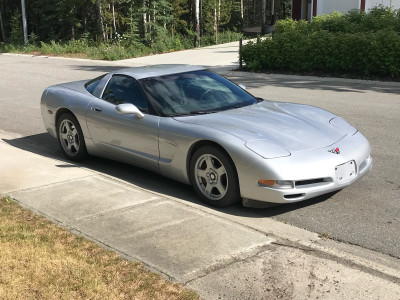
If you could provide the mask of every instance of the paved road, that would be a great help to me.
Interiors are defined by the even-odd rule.
[[[19,56],[0,55],[0,130],[18,134],[31,143],[47,147],[55,155],[61,155],[55,142],[45,133],[41,121],[38,103],[42,90],[49,85],[62,82],[94,77],[110,70],[120,67],[152,63],[189,63],[194,59],[196,63],[214,67],[223,66],[222,70],[233,80],[246,85],[253,94],[272,100],[297,102],[320,106],[342,116],[364,133],[371,143],[374,162],[373,169],[369,175],[350,187],[335,194],[302,203],[267,209],[251,209],[238,206],[226,209],[225,213],[244,216],[262,220],[270,217],[315,232],[329,234],[333,238],[374,250],[400,258],[400,208],[399,204],[400,194],[400,132],[400,84],[390,84],[347,80],[323,79],[291,76],[252,74],[226,72],[230,68],[234,68],[236,57],[235,46],[223,46],[210,49],[183,52],[112,63],[91,61]],[[154,175],[142,170],[102,159],[92,158],[86,163],[87,167],[112,175],[142,187],[177,197],[192,202],[198,201],[191,188]]]

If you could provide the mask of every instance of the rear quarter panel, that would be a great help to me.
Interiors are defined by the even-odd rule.
[[[61,85],[52,86],[48,88],[43,92],[41,100],[41,113],[45,128],[53,137],[57,137],[56,126],[57,118],[64,109],[68,110],[73,114],[74,114],[81,126],[85,138],[90,138],[89,133],[87,129],[85,117],[86,110],[89,104],[95,97],[86,91],[83,85],[85,81],[73,83],[77,88],[75,89]]]

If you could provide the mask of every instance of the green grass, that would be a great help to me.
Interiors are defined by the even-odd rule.
[[[22,208],[9,198],[0,198],[0,299],[150,299],[198,299],[197,295],[192,291],[185,289],[182,285],[169,282],[158,275],[147,271],[140,263],[123,260],[116,253],[104,250],[96,244],[81,237],[76,236],[28,210]]]
[[[86,39],[64,41],[51,41],[47,43],[43,42],[32,41],[28,46],[8,43],[0,43],[0,52],[5,53],[22,53],[40,55],[61,56],[113,61],[118,60],[132,58],[152,54],[169,52],[192,48],[189,40],[181,38],[172,39],[169,39],[155,43],[150,46],[146,46],[139,42],[131,42],[123,40],[115,43],[96,43]],[[239,40],[242,34],[234,32],[227,31],[219,33],[219,43],[225,43]],[[211,36],[202,38],[202,46],[212,45],[215,39]]]
[[[77,57],[81,58],[105,60],[119,60],[151,54],[153,49],[144,47],[126,47],[116,44],[100,44],[96,45],[88,43],[84,41],[77,40],[73,40],[68,42],[58,42],[52,41],[49,43],[40,42],[40,44],[31,44],[26,47],[21,45],[7,44],[0,45],[0,52],[7,53],[20,53],[55,56]]]

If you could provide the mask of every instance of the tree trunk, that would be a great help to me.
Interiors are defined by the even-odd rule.
[[[147,32],[146,24],[147,22],[147,15],[145,11],[143,14],[143,32],[145,36]],[[145,2],[143,5],[145,9]]]
[[[216,45],[218,41],[217,30],[218,32],[217,23],[217,4],[215,1],[214,14],[214,23],[215,39],[215,43]]]
[[[218,11],[217,25],[219,25],[220,19],[220,14],[221,4],[221,0],[218,0],[218,9],[217,7]]]
[[[1,6],[0,9],[0,24],[2,39],[4,43],[6,39],[5,37],[5,34],[3,22],[2,15]]]
[[[154,1],[153,2],[153,22],[155,25],[156,21],[156,5]]]
[[[241,20],[243,24],[244,14],[244,7],[243,0],[240,0],[240,10]]]
[[[97,0],[98,19],[98,23],[99,29],[103,42],[106,42],[106,37],[104,27],[102,14],[101,9],[101,0]]]
[[[203,35],[203,0],[200,0],[199,7],[199,32],[200,40]]]
[[[27,26],[26,13],[25,4],[25,0],[21,0],[21,5],[22,19],[23,29],[24,45],[27,46],[28,44],[28,39]]]
[[[153,12],[152,19],[152,23],[154,24],[153,26],[153,30],[155,29],[156,19],[156,15],[155,2],[153,2],[152,7],[153,5],[153,9],[152,14]]]
[[[194,23],[196,35],[195,40],[195,47],[199,47],[200,45],[200,0],[195,0],[195,13],[194,11],[195,17],[195,21]]]
[[[115,1],[113,1],[111,2],[112,14],[112,25],[113,35],[113,39],[116,39],[117,37],[116,21],[115,16]]]
[[[215,38],[215,44],[218,44],[218,32],[219,30],[220,14],[221,0],[219,0],[214,4],[216,5],[215,7],[214,14],[215,12],[214,20]]]
[[[155,0],[153,0],[152,3],[152,14],[149,16],[151,24],[153,24],[150,26],[151,38],[151,43],[155,42],[154,41],[156,26],[156,13]]]
[[[165,20],[166,12],[164,8],[163,12],[164,18],[163,26],[165,30],[167,28],[167,24]]]

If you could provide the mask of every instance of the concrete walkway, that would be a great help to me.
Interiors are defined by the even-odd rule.
[[[211,68],[217,69],[218,71],[227,70],[231,70],[236,67],[238,67],[239,56],[238,54],[239,42],[233,42],[229,43],[205,47],[173,52],[161,54],[147,56],[117,61],[118,65],[129,66],[156,65],[157,64],[181,64],[202,65]],[[244,45],[247,41],[243,41]]]
[[[0,194],[9,195],[21,204],[78,234],[94,241],[103,247],[114,250],[127,259],[141,261],[151,270],[162,274],[172,280],[180,282],[199,293],[202,299],[400,299],[400,269],[398,260],[343,244],[318,238],[315,234],[268,219],[260,223],[243,216],[236,216],[195,203],[188,202],[139,187],[125,181],[53,157],[45,149],[25,142],[23,138],[0,131]]]

